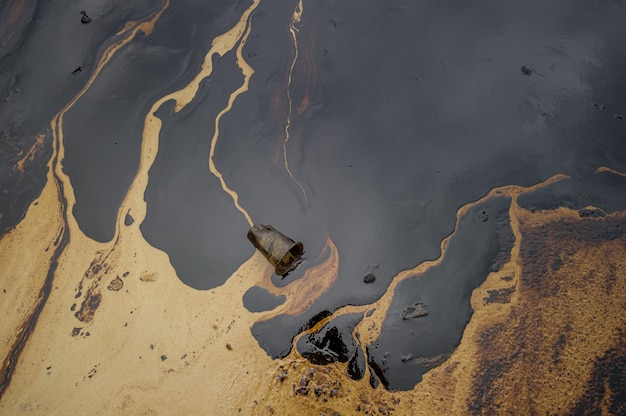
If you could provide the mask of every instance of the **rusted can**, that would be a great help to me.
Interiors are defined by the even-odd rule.
[[[303,252],[303,246],[301,242],[296,242],[278,231],[273,226],[258,224],[251,227],[247,234],[248,238],[251,242],[265,257],[275,268],[275,273],[280,276],[284,276],[301,256]]]

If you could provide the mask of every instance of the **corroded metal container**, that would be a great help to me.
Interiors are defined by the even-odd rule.
[[[251,242],[266,258],[275,268],[275,273],[280,276],[284,276],[301,256],[303,252],[303,246],[301,242],[296,242],[278,231],[273,226],[258,224],[251,227],[247,234],[248,238]]]

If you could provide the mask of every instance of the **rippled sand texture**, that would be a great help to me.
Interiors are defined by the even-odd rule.
[[[145,117],[139,170],[118,212],[115,236],[109,243],[99,243],[83,234],[72,214],[75,198],[70,178],[63,172],[64,147],[63,116],[77,102],[112,56],[139,33],[148,36],[169,2],[142,20],[128,23],[104,52],[88,83],[53,119],[48,130],[25,157],[35,157],[45,137],[52,140],[53,146],[45,188],[30,206],[23,220],[0,239],[0,339],[0,414],[300,414],[323,415],[371,414],[424,415],[513,413],[564,414],[600,409],[604,415],[626,412],[624,393],[624,357],[626,353],[626,212],[620,211],[593,216],[581,215],[581,211],[564,208],[546,210],[524,209],[518,203],[518,197],[569,179],[559,174],[531,187],[501,186],[457,211],[457,223],[473,207],[492,198],[510,197],[509,218],[515,241],[504,265],[472,293],[471,304],[474,312],[457,349],[439,365],[428,372],[412,390],[395,392],[370,386],[370,367],[359,382],[347,376],[347,364],[313,365],[299,355],[295,347],[285,359],[271,360],[252,335],[251,326],[281,314],[300,315],[337,280],[341,252],[328,236],[317,266],[310,268],[302,278],[279,289],[271,283],[272,268],[257,251],[223,285],[208,291],[194,290],[180,281],[166,253],[147,244],[139,228],[146,215],[145,193],[151,167],[158,152],[161,121],[155,114],[162,104],[174,99],[176,113],[194,99],[200,82],[212,74],[212,57],[235,51],[244,83],[231,93],[227,106],[217,115],[208,166],[232,200],[233,208],[251,225],[253,220],[213,161],[221,117],[230,110],[238,96],[245,93],[254,70],[241,53],[250,33],[256,1],[243,13],[236,25],[214,40],[201,69],[189,84],[155,102]],[[444,259],[454,232],[441,243],[441,257],[397,274],[383,296],[372,304],[342,307],[304,333],[311,333],[333,318],[353,312],[364,316],[353,332],[365,348],[376,341],[399,282],[419,277]],[[242,304],[243,295],[254,285],[286,297],[286,302],[270,312],[250,313]],[[288,29],[296,48],[288,78],[298,55],[296,25],[304,8],[300,1]],[[306,199],[306,193],[289,168],[287,152],[290,119],[284,127],[283,157],[285,168]],[[616,170],[601,167],[594,175],[624,176]],[[126,213],[132,213],[133,223],[125,223]]]

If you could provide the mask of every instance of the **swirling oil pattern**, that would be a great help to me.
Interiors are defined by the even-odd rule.
[[[286,414],[326,415],[571,414],[626,414],[626,109],[625,6],[618,2],[527,2],[264,0],[218,2],[157,0],[39,1],[9,0],[0,5],[0,379],[0,414]],[[270,263],[245,239],[248,228],[262,222],[305,244],[304,260],[287,276],[276,276]]]

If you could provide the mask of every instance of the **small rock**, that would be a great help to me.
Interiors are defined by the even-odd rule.
[[[80,12],[82,16],[81,19],[81,23],[83,24],[87,24],[91,22],[91,18],[87,15],[85,11],[82,11]]]
[[[233,348],[231,344],[229,342],[228,344],[227,342],[226,347],[228,350],[232,350]]]
[[[417,303],[411,306],[410,306],[403,311],[402,318],[404,320],[412,318],[422,317],[423,316],[428,315],[428,312],[425,305],[422,303]]]
[[[374,274],[370,273],[363,278],[364,283],[368,284],[371,283],[375,282],[376,278]]]

